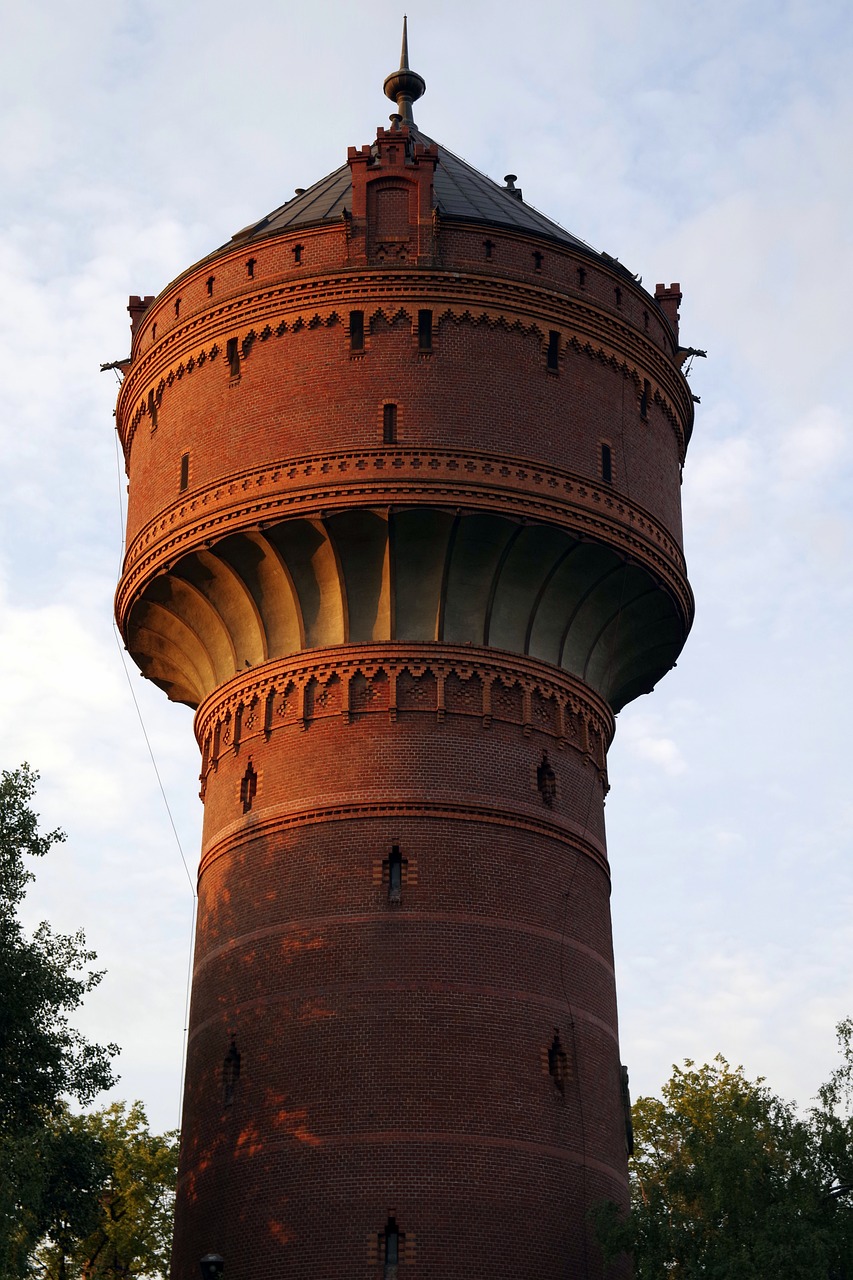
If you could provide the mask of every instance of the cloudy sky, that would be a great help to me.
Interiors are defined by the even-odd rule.
[[[429,83],[416,115],[421,128],[494,178],[517,172],[527,200],[654,283],[682,282],[682,341],[709,351],[690,374],[700,404],[683,487],[688,565],[698,604],[694,631],[675,672],[619,717],[607,805],[622,1043],[634,1093],[658,1091],[673,1062],[720,1053],[805,1104],[835,1063],[834,1023],[853,1011],[853,803],[850,710],[853,529],[850,358],[853,282],[853,7],[845,0],[602,0],[591,6],[546,0],[409,0],[411,63]],[[6,9],[0,56],[0,517],[0,767],[27,760],[42,772],[39,806],[46,823],[65,826],[70,840],[40,869],[26,917],[85,932],[107,974],[81,1020],[89,1036],[122,1043],[120,1096],[143,1098],[158,1128],[177,1123],[200,810],[191,716],[124,667],[110,617],[122,546],[123,487],[112,416],[117,384],[98,365],[128,354],[127,295],[159,292],[183,268],[342,162],[348,145],[368,142],[392,109],[380,87],[398,59],[401,6],[382,0],[257,1],[247,10],[221,0],[32,0]]]

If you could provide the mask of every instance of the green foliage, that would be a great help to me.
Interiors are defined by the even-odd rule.
[[[843,1062],[819,1093],[817,1103],[805,1117],[770,1091],[763,1079],[752,1081],[721,1057],[699,1068],[688,1059],[663,1086],[661,1098],[639,1098],[633,1109],[635,1151],[631,1169],[632,1209],[630,1221],[622,1221],[613,1206],[600,1206],[594,1216],[606,1263],[622,1250],[633,1250],[637,1280],[763,1280],[783,1276],[788,1280],[853,1280],[853,1200],[847,1189],[853,1194],[853,1025],[849,1020],[838,1027]]]
[[[115,1083],[109,1061],[119,1047],[91,1045],[69,1022],[68,1017],[100,981],[102,974],[88,968],[96,953],[86,950],[83,932],[68,935],[54,934],[47,923],[41,923],[31,938],[26,937],[16,912],[34,875],[25,862],[25,857],[42,857],[66,837],[60,831],[38,834],[38,818],[30,806],[38,776],[25,765],[0,777],[0,1011],[0,1141],[25,1133],[55,1109],[63,1094],[86,1104],[100,1091]]]
[[[38,1239],[50,1231],[77,1230],[89,1222],[92,1199],[84,1189],[96,1176],[99,1156],[94,1143],[69,1120],[64,1098],[86,1103],[115,1082],[109,1062],[118,1047],[91,1045],[68,1020],[102,976],[88,967],[96,956],[85,948],[84,934],[57,935],[44,923],[28,938],[16,914],[34,874],[25,859],[43,857],[65,836],[58,831],[41,834],[31,804],[38,776],[25,765],[0,775],[0,1169],[0,1280],[14,1280],[25,1273],[27,1257]]]
[[[116,1103],[92,1114],[70,1118],[100,1155],[100,1171],[94,1208],[85,1226],[82,1214],[78,1215],[76,1236],[49,1233],[36,1253],[32,1270],[43,1280],[84,1277],[88,1280],[127,1280],[168,1274],[173,1222],[174,1189],[177,1172],[178,1136],[176,1131],[159,1136],[150,1133],[143,1105],[137,1101],[128,1109],[124,1103]]]

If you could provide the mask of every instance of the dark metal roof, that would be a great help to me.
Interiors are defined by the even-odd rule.
[[[435,170],[434,189],[436,206],[442,219],[472,221],[536,235],[593,253],[592,248],[521,199],[520,192],[499,185],[438,143],[439,162]],[[352,201],[351,175],[348,163],[340,167],[257,222],[250,224],[234,236],[231,243],[240,243],[286,231],[301,226],[340,220],[345,210],[350,213]],[[412,140],[428,145],[435,145],[432,140],[415,128],[409,128]]]

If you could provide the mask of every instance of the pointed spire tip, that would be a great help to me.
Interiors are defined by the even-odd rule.
[[[397,103],[398,112],[404,125],[414,126],[412,106],[415,101],[422,97],[426,89],[426,83],[420,75],[410,69],[408,50],[407,16],[404,15],[400,66],[398,70],[385,78],[384,91],[387,96]]]
[[[407,26],[407,15],[403,15],[403,27],[401,53],[400,70],[409,70],[408,53]]]

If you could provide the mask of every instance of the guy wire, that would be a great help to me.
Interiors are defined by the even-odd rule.
[[[122,665],[165,808],[175,839],[192,895],[192,902],[185,991],[184,1016],[180,1070],[179,1074],[177,1114],[179,1125],[182,1113],[183,1085],[188,1045],[187,1040],[194,938],[197,908],[197,894],[186,859],[143,717],[127,665],[124,648],[117,625],[113,620],[113,630]],[[121,487],[122,477],[118,430],[116,430],[116,452],[121,551],[118,572],[120,576],[125,550],[125,518]]]

